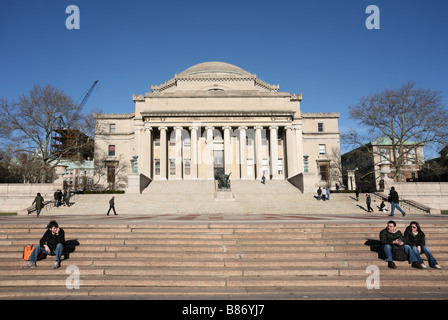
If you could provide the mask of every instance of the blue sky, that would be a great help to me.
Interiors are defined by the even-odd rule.
[[[267,83],[280,85],[280,92],[303,93],[302,112],[340,112],[340,132],[355,124],[348,117],[348,106],[356,103],[359,98],[390,87],[399,87],[408,81],[414,81],[418,86],[440,91],[448,105],[448,0],[410,0],[376,1],[352,0],[276,1],[254,0],[224,1],[200,0],[142,1],[138,0],[118,1],[90,0],[0,0],[0,96],[12,100],[29,91],[34,83],[54,85],[80,102],[95,80],[99,81],[84,110],[99,109],[106,113],[128,113],[134,110],[132,95],[150,92],[151,85],[159,85],[191,66],[206,61],[221,61],[233,64],[257,75]],[[380,10],[380,30],[368,30],[364,24],[368,16],[365,9],[370,5],[377,5]],[[77,5],[80,11],[80,30],[67,30],[65,23],[70,14],[65,13],[68,5]]]

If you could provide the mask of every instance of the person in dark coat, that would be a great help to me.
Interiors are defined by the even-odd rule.
[[[368,194],[366,194],[366,200],[367,210],[368,212],[372,212],[374,211],[371,207],[371,196]]]
[[[41,211],[44,206],[44,199],[39,192],[37,195],[34,200],[32,204],[32,205],[35,204],[36,212],[37,212],[37,216],[38,218]],[[30,214],[30,212],[27,213]]]
[[[387,227],[381,231],[379,235],[381,248],[386,257],[385,259],[388,263],[388,268],[396,269],[397,267],[393,261],[393,256],[392,251],[394,246],[402,247],[408,256],[409,263],[411,263],[413,268],[424,269],[418,261],[418,258],[414,252],[409,245],[405,244],[405,239],[400,231],[396,227],[396,222],[391,220],[387,222]]]
[[[433,256],[429,249],[426,245],[425,236],[424,232],[422,231],[418,222],[412,221],[409,226],[405,230],[404,235],[406,243],[409,245],[419,259],[419,262],[423,268],[427,268],[420,256],[423,252],[427,256],[428,262],[430,266],[437,269],[441,269],[441,267]]]
[[[356,199],[356,201],[359,201],[359,191],[358,186],[355,191]]]
[[[33,251],[28,259],[28,263],[25,268],[32,268],[36,267],[36,263],[38,256],[41,252],[47,255],[55,255],[56,257],[55,263],[53,269],[59,268],[62,255],[65,249],[65,233],[63,229],[59,228],[58,224],[55,220],[51,220],[47,226],[47,229],[37,245],[35,246]]]
[[[407,214],[400,208],[399,203],[399,196],[394,187],[391,187],[389,195],[389,199],[391,203],[391,214],[388,216],[394,216],[394,211],[396,207],[401,213],[402,213],[403,217]]]
[[[109,205],[109,210],[108,210],[107,214],[108,216],[111,209],[113,210],[115,215],[117,215],[116,210],[115,212],[114,201],[114,197],[115,199],[114,195],[110,200],[109,203],[110,207]]]
[[[317,191],[318,199],[319,201],[321,199],[322,195],[322,190],[320,186]]]

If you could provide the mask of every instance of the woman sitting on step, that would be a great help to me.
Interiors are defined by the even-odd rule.
[[[411,248],[415,253],[419,260],[420,265],[424,268],[427,268],[420,256],[423,252],[427,256],[428,262],[430,266],[437,269],[441,269],[441,267],[433,256],[429,249],[426,245],[424,232],[422,231],[418,222],[412,221],[409,226],[405,230],[404,235],[406,242]]]

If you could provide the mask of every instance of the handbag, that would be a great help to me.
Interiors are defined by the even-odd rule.
[[[392,248],[392,257],[394,261],[406,261],[408,260],[408,256],[405,251],[403,246],[395,245],[393,245]]]
[[[23,255],[22,259],[26,261],[28,261],[29,258],[34,249],[34,246],[38,244],[34,244],[32,245],[28,245],[24,247]],[[38,256],[38,260],[43,259],[45,256],[43,252],[40,252]]]

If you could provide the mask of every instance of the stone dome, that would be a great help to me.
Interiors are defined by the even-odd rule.
[[[181,76],[189,76],[201,74],[216,73],[224,73],[238,75],[251,75],[250,73],[234,65],[227,63],[213,61],[215,62],[206,62],[195,65],[187,69],[179,74]]]

